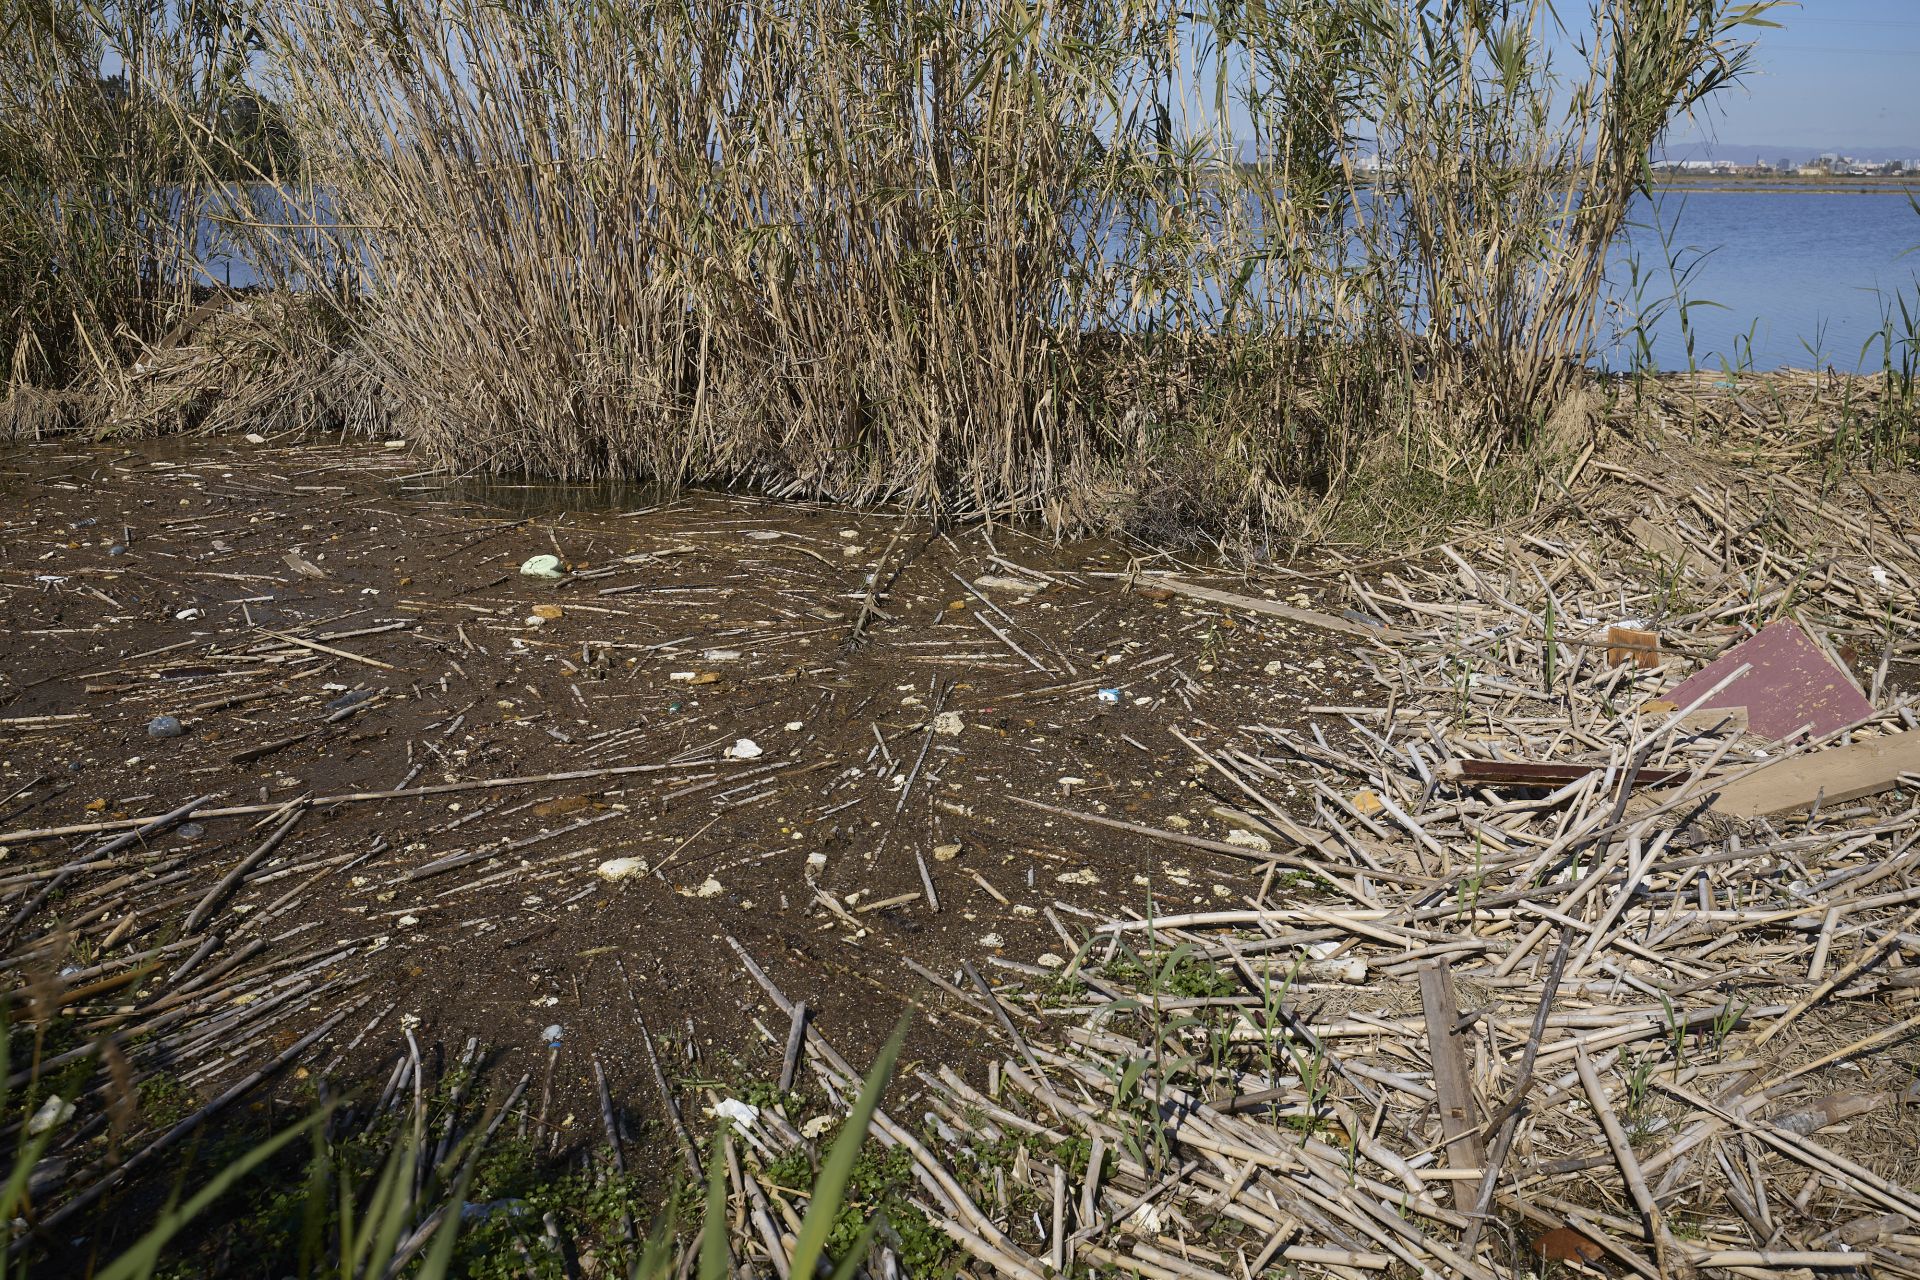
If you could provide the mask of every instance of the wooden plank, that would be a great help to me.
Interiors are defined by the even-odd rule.
[[[1840,803],[1885,791],[1897,785],[1902,774],[1920,774],[1920,732],[1907,732],[1787,758],[1757,770],[1721,789],[1710,807],[1724,816],[1748,818],[1766,817],[1810,807],[1817,799],[1824,804]]]
[[[1780,619],[1721,655],[1669,692],[1666,699],[1684,708],[1706,694],[1744,663],[1751,669],[1709,697],[1701,709],[1743,706],[1747,709],[1751,731],[1770,740],[1780,740],[1809,725],[1816,736],[1833,733],[1871,718],[1875,710],[1847,673],[1835,667],[1821,648],[1791,619]]]
[[[1435,777],[1442,781],[1474,785],[1546,787],[1559,787],[1603,771],[1601,766],[1582,764],[1563,764],[1457,758],[1441,763],[1434,771]],[[1685,769],[1643,769],[1634,778],[1635,786],[1658,786],[1682,782],[1691,774]]]
[[[1438,1105],[1450,1169],[1480,1171],[1486,1159],[1478,1111],[1472,1092],[1462,1037],[1457,1030],[1460,1018],[1450,967],[1445,957],[1423,963],[1418,971]],[[1470,1213],[1476,1209],[1477,1183],[1471,1179],[1452,1179],[1457,1209]]]

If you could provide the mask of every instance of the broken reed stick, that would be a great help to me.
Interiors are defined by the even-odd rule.
[[[917,869],[922,883],[930,912],[936,914],[940,913],[941,905],[923,854],[916,852],[915,857]]]
[[[217,791],[200,797],[149,821],[134,831],[106,843],[86,856],[88,861],[96,861],[186,821],[200,812],[203,807],[225,793]],[[0,837],[0,842],[4,842],[7,837]]]
[[[870,620],[876,617],[884,621],[892,621],[891,616],[879,607],[879,600],[886,594],[882,584],[882,573],[888,558],[906,533],[902,530],[895,533],[876,561],[850,631],[849,643],[857,644],[864,639]]]
[[[1535,1063],[1554,1001],[1562,981],[1571,947],[1571,932],[1561,925],[1555,954],[1544,983],[1508,1101],[1488,1120],[1488,1126],[1496,1135],[1470,1209],[1470,1221],[1463,1237],[1462,1252],[1473,1257],[1497,1187],[1499,1175],[1515,1133],[1532,1081]]]
[[[935,735],[937,722],[950,687],[937,685],[935,698],[926,727],[921,749],[902,787],[894,809],[896,818],[902,812],[923,766]]]
[[[394,790],[346,793],[308,798],[305,802],[311,808],[448,794],[481,790],[723,767],[730,761],[703,759],[662,764],[631,765],[469,781]],[[122,830],[161,821],[166,815],[159,819],[149,817],[103,821],[32,830],[0,833],[0,844],[25,843],[70,835]],[[284,807],[284,802],[190,810],[195,817],[208,818],[255,815],[274,812]]]
[[[277,631],[262,627],[260,632],[281,641],[319,653],[382,670],[393,672],[403,670],[390,664],[287,633]]]
[[[1661,1274],[1666,1274],[1664,1229],[1658,1204],[1646,1183],[1626,1132],[1610,1104],[1584,1046],[1575,1048],[1575,1067],[1588,1100],[1600,1122],[1634,1203],[1642,1215],[1647,1238],[1655,1247],[1659,1258],[1656,1265]]]
[[[778,1089],[783,1096],[792,1092],[796,1073],[803,1050],[807,1020],[810,1012],[805,1001],[796,1003],[791,1016],[788,1036],[783,1057]]]
[[[645,1048],[653,1076],[690,1176],[698,1183],[702,1176],[701,1166],[690,1134],[687,1129],[681,1110],[656,1054],[651,1033],[644,1019],[636,1010],[634,1016]]]
[[[1252,597],[1193,584],[1164,575],[1148,573],[1132,578],[1137,582],[1209,603],[1218,604],[1244,612],[1274,617],[1338,633],[1372,640],[1393,641],[1404,639],[1401,633],[1387,628],[1369,626],[1319,611],[1302,608],[1258,597]],[[1126,580],[1131,575],[1114,572],[1092,572],[1089,577]]]
[[[1044,1079],[1045,1074],[1025,1040],[1014,1026],[1006,1011],[970,960],[962,960],[962,969],[980,992],[1001,1028],[1027,1061],[1037,1077]]]
[[[302,819],[308,810],[304,805],[296,805],[292,813],[258,846],[231,869],[200,901],[189,913],[182,926],[185,932],[191,933],[203,922],[221,900],[234,889],[250,870],[273,851]]]
[[[993,624],[991,620],[981,614],[975,614],[975,619],[1013,653],[1024,660],[1034,669],[1044,675],[1051,676],[1053,672],[1014,641],[1009,634]]]
[[[1145,825],[1064,808],[1018,795],[1008,795],[1007,799],[1017,804],[1080,822],[1143,835],[1166,842],[1228,855],[1241,860],[1263,864],[1274,862],[1291,869],[1309,871],[1338,885],[1332,876],[1335,871],[1349,875],[1363,873],[1369,878],[1407,884],[1430,885],[1431,877],[1339,864],[1333,866],[1300,858],[1161,829]]]

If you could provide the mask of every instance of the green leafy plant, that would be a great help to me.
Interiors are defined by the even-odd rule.
[[[601,1218],[609,1233],[631,1204],[631,1187],[615,1179],[597,1194],[563,1180],[534,1188],[524,1186],[527,1152],[489,1139],[495,1125],[483,1124],[434,1160],[423,1116],[347,1136],[328,1136],[336,1111],[324,1106],[263,1140],[247,1142],[237,1156],[205,1173],[192,1171],[137,1240],[94,1273],[103,1280],[147,1280],[166,1273],[170,1254],[217,1208],[226,1216],[250,1196],[258,1209],[230,1221],[261,1254],[285,1252],[289,1271],[318,1280],[341,1280],[405,1274],[427,1280],[494,1273],[492,1255],[513,1245],[516,1214],[566,1202]],[[885,1045],[819,1170],[812,1178],[802,1154],[790,1174],[811,1191],[794,1247],[794,1262],[809,1276],[832,1242],[839,1261],[832,1274],[845,1280],[862,1264],[878,1232],[887,1229],[901,1242],[902,1256],[929,1265],[943,1257],[949,1243],[911,1208],[850,1219],[845,1210],[853,1193],[873,1199],[877,1166],[862,1154],[873,1118],[902,1048],[904,1022]],[[728,1274],[730,1244],[720,1142],[714,1144],[693,1259],[685,1259],[679,1243],[680,1195],[670,1192],[632,1263],[632,1280],[667,1280],[688,1260],[701,1280],[720,1280]],[[35,1131],[23,1122],[0,1206],[10,1220],[26,1212],[31,1176],[58,1132],[58,1124]],[[510,1207],[480,1216],[467,1240],[467,1194],[475,1187],[524,1190],[528,1199],[496,1202]],[[32,1253],[19,1251],[0,1262],[0,1280],[32,1274]],[[285,1160],[304,1138],[312,1147],[304,1167]],[[6,1061],[7,1027],[0,1021],[0,1066]],[[887,1164],[895,1185],[907,1174]]]

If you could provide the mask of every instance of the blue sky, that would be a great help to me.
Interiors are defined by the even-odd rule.
[[[1717,140],[1721,148],[1760,145],[1818,149],[1909,148],[1920,157],[1920,0],[1804,0],[1771,15],[1784,29],[1761,31],[1755,71],[1744,84],[1725,93],[1699,125],[1676,138]]]
[[[1920,158],[1920,0],[1798,0],[1778,8],[1768,16],[1781,27],[1756,31],[1758,51],[1753,70],[1743,82],[1717,95],[1699,119],[1676,128],[1664,151],[1678,155],[1714,155],[1742,161],[1752,160],[1755,147],[1807,152],[1895,150],[1903,157]],[[1561,15],[1575,28],[1584,26],[1584,0],[1560,0]],[[1235,106],[1233,117],[1236,137],[1247,135],[1244,107]],[[102,69],[117,71],[118,60],[109,55]]]

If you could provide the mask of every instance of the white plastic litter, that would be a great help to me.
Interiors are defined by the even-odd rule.
[[[709,1111],[714,1118],[728,1120],[743,1128],[752,1127],[758,1120],[759,1108],[739,1100],[731,1098],[725,1098],[716,1103]]]
[[[74,1113],[74,1105],[56,1094],[51,1094],[45,1100],[28,1121],[27,1130],[29,1136],[38,1136],[66,1122]]]
[[[617,882],[636,876],[645,874],[647,867],[641,859],[630,857],[619,857],[604,861],[596,867],[596,874],[606,881]]]
[[[1265,838],[1257,834],[1237,828],[1228,832],[1226,839],[1226,843],[1264,853],[1271,852],[1271,843]]]
[[[1045,589],[1045,583],[1032,581],[1004,575],[985,575],[975,580],[974,586],[987,590],[995,590],[1025,595],[1035,594]]]

